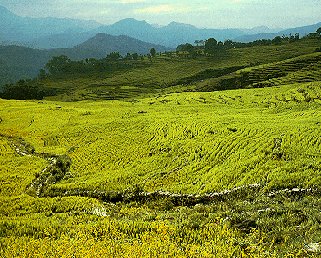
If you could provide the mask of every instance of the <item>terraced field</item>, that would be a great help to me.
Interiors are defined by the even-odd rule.
[[[198,83],[196,88],[203,91],[239,88],[259,88],[298,83],[321,81],[321,74],[320,70],[321,64],[321,53],[314,53],[284,60],[282,61],[241,69],[235,72],[220,77],[209,79],[204,82]]]
[[[299,82],[304,82],[321,81],[321,74],[320,70],[321,66],[321,53],[316,53],[314,54],[308,55],[286,60],[284,61],[251,69],[248,73],[245,69],[245,71],[240,71],[239,73],[246,77],[248,77],[248,81],[252,87],[261,87],[274,86],[284,84],[289,84]]]
[[[51,79],[44,81],[45,86],[57,90],[58,96],[50,97],[51,100],[75,101],[84,100],[108,100],[129,98],[130,99],[143,97],[147,94],[151,96],[158,94],[197,90],[195,91],[210,91],[223,88],[218,86],[222,80],[233,78],[233,81],[227,80],[227,85],[223,83],[224,89],[237,88],[239,84],[231,73],[244,67],[251,67],[259,65],[274,63],[276,68],[279,61],[282,61],[303,55],[310,55],[321,44],[321,40],[317,39],[306,39],[294,43],[277,46],[266,46],[252,47],[237,49],[230,49],[225,52],[213,57],[182,58],[173,53],[171,57],[163,55],[155,57],[150,61],[147,57],[142,61],[133,61],[134,65],[129,62],[131,69],[114,72],[110,72],[95,74],[77,75],[69,78]],[[241,80],[243,84],[248,85],[246,77]],[[273,75],[269,75],[271,79],[275,77]],[[273,73],[278,72],[277,67]],[[263,82],[263,77],[258,79]]]
[[[171,256],[187,254],[204,257],[227,252],[240,255],[243,251],[249,255],[276,257],[284,252],[309,253],[304,245],[318,241],[318,232],[314,205],[317,199],[306,205],[308,196],[295,202],[291,197],[282,197],[278,203],[264,197],[262,193],[296,187],[316,189],[321,184],[320,124],[321,84],[316,82],[278,87],[207,93],[189,93],[173,94],[131,102],[117,101],[101,102],[1,101],[1,185],[1,246],[4,257],[25,256],[32,252],[41,255],[58,256],[69,248],[95,246],[94,254],[124,255],[134,252],[138,257],[147,253],[147,246],[157,246],[158,252]],[[110,197],[119,195],[155,191],[169,191],[173,193],[204,194],[249,184],[261,184],[259,191],[255,193],[257,200],[247,208],[246,203],[250,195],[228,198],[226,206],[216,202],[207,206],[173,209],[173,203],[165,198],[147,203],[121,204],[114,206],[99,200],[99,191]],[[33,179],[40,176],[48,161],[33,155],[17,156],[8,137],[21,137],[34,146],[37,153],[68,154],[72,161],[71,169],[61,181],[48,185],[44,193],[47,198],[30,197],[26,193]],[[302,232],[289,242],[281,233],[281,241],[271,249],[264,243],[276,240],[279,234],[277,228],[269,229],[273,225],[267,219],[272,216],[277,224],[295,234]],[[264,208],[280,210],[272,215],[249,211],[256,205],[258,211]],[[304,212],[306,219],[297,221],[295,212],[306,204]],[[180,240],[180,219],[184,212],[184,237]],[[234,249],[229,241],[248,241],[244,248],[237,244]],[[259,228],[245,237],[239,227],[248,232],[252,228]],[[88,190],[95,194],[98,199],[85,197]],[[311,228],[315,228],[302,239],[300,234]],[[291,225],[300,226],[301,230],[293,232]],[[75,222],[78,226],[73,231],[66,233]],[[88,251],[77,248],[77,252],[90,255]],[[198,217],[212,212],[215,217]],[[226,222],[219,222],[224,217],[232,217]],[[213,235],[217,236],[213,242],[207,242]],[[131,245],[126,244],[126,238],[132,239]],[[75,242],[69,244],[70,238],[76,238]],[[251,224],[243,224],[250,218]],[[17,244],[25,246],[18,250]],[[114,242],[115,237],[121,242]],[[33,219],[39,221],[35,225]]]
[[[317,111],[321,100],[320,83],[294,85],[271,90],[267,89],[244,91],[240,90],[227,93],[185,93],[140,100],[135,102],[61,103],[20,103],[21,109],[13,102],[4,102],[1,114],[3,121],[1,125],[2,131],[9,134],[13,133],[26,137],[39,152],[69,153],[73,161],[70,173],[75,176],[54,187],[70,188],[79,187],[120,191],[136,184],[147,190],[166,190],[189,193],[202,193],[220,190],[249,183],[263,183],[272,188],[287,186],[301,186],[308,187],[320,183],[318,163],[320,144],[320,115]]]
[[[317,41],[300,47],[281,46],[278,56],[274,46],[251,50],[266,63],[259,65],[249,64],[246,54],[251,49],[231,49],[231,59],[172,60],[160,57],[145,71],[138,69],[111,75],[93,75],[87,78],[47,79],[48,87],[61,89],[61,94],[41,101],[0,100],[0,257],[13,257],[319,257],[321,253],[321,212],[321,111],[320,54],[311,52]],[[219,85],[225,79],[233,89],[235,82],[245,83],[241,89],[209,92],[185,92]],[[295,57],[299,52],[304,56]],[[87,101],[69,102],[83,99]],[[240,62],[235,61],[241,56]]]

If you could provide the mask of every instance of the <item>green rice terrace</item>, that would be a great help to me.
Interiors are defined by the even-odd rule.
[[[43,88],[56,91],[41,100],[0,100],[0,257],[321,257],[321,53],[313,51],[321,44],[320,39],[305,39],[294,43],[275,46],[261,46],[230,49],[218,56],[204,56],[190,57],[174,53],[170,56],[163,54],[150,59],[124,61],[129,68],[101,73],[73,74],[54,76],[38,79]]]

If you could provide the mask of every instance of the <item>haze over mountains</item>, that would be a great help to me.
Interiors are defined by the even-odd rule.
[[[0,41],[5,42],[18,42],[22,44],[30,44],[33,40],[55,34],[66,33],[82,33],[91,30],[102,25],[94,21],[90,21],[70,19],[50,18],[52,17],[44,18],[37,18],[21,17],[14,14],[4,7],[0,5]]]
[[[149,24],[145,21],[140,21],[130,18],[119,21],[111,25],[104,25],[94,21],[54,18],[37,18],[21,17],[11,12],[4,7],[0,6],[0,44],[7,45],[13,44],[43,49],[58,48],[71,48],[81,44],[99,33],[104,33],[116,36],[124,35],[158,45],[162,45],[168,48],[176,48],[178,44],[187,43],[192,43],[196,40],[206,39],[213,37],[218,40],[222,41],[229,39],[236,41],[247,42],[264,38],[272,38],[278,35],[299,33],[302,36],[314,31],[321,26],[321,23],[313,25],[296,28],[292,28],[284,30],[280,29],[271,29],[265,26],[262,26],[249,29],[204,29],[198,28],[192,25],[172,22],[166,26],[161,26]]]
[[[321,27],[321,23],[302,27],[283,30],[279,29],[273,29],[263,26],[247,29],[201,29],[192,25],[172,22],[166,26],[156,25],[130,18],[119,21],[111,25],[104,25],[94,21],[54,18],[37,18],[21,17],[0,6],[0,86],[6,83],[10,83],[22,78],[31,78],[37,75],[38,71],[54,56],[65,55],[74,60],[89,58],[102,58],[112,52],[118,52],[122,55],[129,53],[147,54],[151,48],[155,48],[158,52],[162,52],[175,49],[179,44],[192,43],[196,40],[204,40],[212,37],[222,41],[230,38],[234,41],[245,42],[266,38],[270,39],[279,35],[300,33],[300,37],[315,31]]]
[[[230,38],[234,38],[245,34],[239,29],[200,29],[195,27],[191,25],[174,22],[172,22],[166,26],[162,27],[156,27],[150,24],[145,21],[138,21],[134,19],[130,18],[129,19],[125,19],[115,23],[115,24],[104,26],[99,27],[95,32],[102,32],[107,33],[113,35],[119,35],[124,34],[144,41],[162,45],[169,47],[176,48],[180,44],[188,42],[189,43],[193,43],[197,39],[206,39],[212,37],[216,38],[218,40],[224,40]]]
[[[261,33],[257,33],[250,35],[244,35],[234,39],[236,41],[241,42],[245,42],[245,43],[257,40],[264,39],[272,39],[276,37],[277,36],[287,35],[291,34],[293,35],[299,32],[300,36],[304,36],[310,33],[312,33],[316,31],[320,26],[321,28],[321,22],[319,22],[319,23],[311,25],[293,28],[278,31],[273,33],[269,32]]]

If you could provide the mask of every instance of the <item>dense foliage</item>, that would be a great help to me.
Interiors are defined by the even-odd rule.
[[[91,58],[79,61],[72,61],[71,59],[64,55],[54,57],[45,65],[45,69],[48,71],[49,75],[56,77],[59,76],[77,75],[81,75],[100,72],[112,72],[122,70],[127,70],[133,67],[139,67],[141,63],[128,62],[128,60],[138,60],[138,53],[131,54],[127,54],[124,58],[117,52],[112,52],[105,57],[107,58],[99,59]]]
[[[54,95],[55,91],[43,87],[43,85],[36,80],[19,80],[17,83],[13,84],[8,84],[4,86],[1,93],[0,92],[0,97],[4,99],[15,99],[19,100],[36,99],[40,100],[47,96]]]

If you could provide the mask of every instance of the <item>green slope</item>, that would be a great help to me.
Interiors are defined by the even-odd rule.
[[[312,254],[320,235],[320,224],[318,191],[291,197],[282,189],[297,187],[318,189],[321,182],[320,126],[321,86],[320,81],[259,89],[253,89],[206,93],[185,93],[164,95],[160,97],[143,98],[136,102],[120,101],[44,102],[30,101],[10,101],[0,100],[1,134],[0,171],[1,189],[0,193],[1,233],[0,253],[5,257],[26,257],[32,255],[56,257],[76,255],[81,256],[146,256],[152,246],[158,254],[172,257],[206,257],[210,256],[223,257],[222,253],[232,255],[250,255],[254,257],[283,257],[287,255]],[[112,196],[140,191],[168,190],[175,193],[202,194],[248,184],[259,183],[262,187],[256,192],[232,196],[209,205],[199,204],[191,207],[175,206],[170,200],[162,199],[151,201],[145,204],[139,202],[108,204],[85,195],[105,192]],[[69,154],[72,161],[71,169],[62,180],[48,186],[42,198],[26,195],[34,178],[45,173],[46,162],[40,155],[44,153]],[[17,154],[11,144],[15,137],[21,137],[33,145],[40,156],[33,154],[22,156]],[[276,197],[268,197],[271,191],[282,190]]]
[[[11,102],[3,101],[0,116],[3,120],[1,130],[10,134],[13,129],[18,135],[25,136],[40,152],[64,153],[72,150],[70,154],[73,161],[72,170],[74,177],[54,187],[72,188],[77,187],[110,190],[123,190],[138,183],[147,190],[170,190],[175,192],[200,193],[215,191],[249,183],[263,183],[269,188],[302,186],[307,187],[320,184],[319,169],[320,130],[318,110],[320,106],[320,83],[309,83],[263,89],[208,93],[183,93],[141,100],[136,102],[124,102],[120,101],[108,102],[54,103]],[[279,147],[275,143],[278,139],[283,142]]]
[[[246,88],[258,88],[275,86],[294,83],[321,81],[321,75],[320,69],[321,65],[321,53],[314,53],[312,54],[304,55],[297,57],[288,59],[278,62],[274,62],[267,64],[241,69],[235,72],[220,77],[208,79],[197,84],[197,89],[203,91],[207,91],[227,89]]]
[[[159,57],[152,61],[144,60],[145,68],[135,67],[128,71],[44,80],[47,87],[59,89],[60,94],[42,101],[0,100],[0,257],[7,257],[245,257],[318,257],[320,253],[321,139],[321,105],[320,54],[313,53],[314,43],[301,42],[297,45],[281,46],[281,53],[273,47],[231,50],[227,56],[190,59]],[[225,80],[244,83],[243,89],[208,92],[183,92],[189,90],[204,90],[218,85]],[[250,60],[256,60],[264,65],[249,64]],[[249,66],[236,71],[241,66]],[[76,102],[69,100],[86,100]],[[70,170],[68,156],[71,160]]]
[[[151,94],[169,92],[178,92],[195,90],[198,91],[208,91],[220,89],[220,84],[223,80],[223,88],[232,88],[239,87],[235,80],[235,76],[233,72],[244,67],[253,67],[254,70],[258,64],[262,64],[276,63],[276,68],[279,61],[290,62],[285,60],[304,55],[308,55],[313,53],[316,48],[320,45],[320,40],[316,39],[306,39],[294,43],[277,46],[265,46],[234,49],[230,49],[223,53],[219,53],[217,56],[209,57],[186,58],[172,54],[172,56],[158,56],[151,61],[146,58],[142,61],[124,61],[127,65],[132,67],[130,69],[92,74],[78,74],[62,78],[49,79],[43,82],[46,87],[57,89],[59,95],[49,99],[54,100],[63,100],[68,101],[87,100],[136,98],[144,95],[148,93]],[[307,66],[311,60],[306,61]]]

